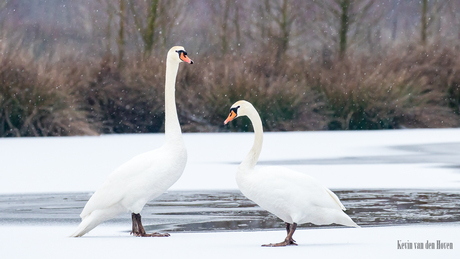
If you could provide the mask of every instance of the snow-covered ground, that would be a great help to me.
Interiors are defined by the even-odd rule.
[[[126,229],[122,227],[109,227],[99,226],[83,238],[70,238],[64,237],[74,230],[71,226],[0,226],[0,258],[93,258],[217,258],[221,259],[260,258],[266,259],[275,258],[352,258],[356,259],[383,258],[435,258],[450,259],[459,258],[460,228],[458,224],[442,226],[405,226],[352,229],[348,228],[320,229],[299,229],[294,235],[299,245],[295,247],[283,247],[279,248],[261,247],[262,243],[281,242],[285,235],[285,231],[237,232],[185,233],[173,233],[169,238],[137,238],[119,232]],[[454,250],[429,249],[398,249],[398,242],[436,243],[438,241],[454,244]]]
[[[260,158],[261,164],[280,164],[313,176],[332,189],[367,189],[390,188],[433,189],[460,189],[460,174],[458,169],[449,166],[460,164],[460,129],[424,129],[415,130],[324,132],[305,132],[265,133],[263,149]],[[114,169],[137,154],[159,147],[163,142],[164,134],[137,134],[133,135],[110,135],[95,137],[14,138],[0,138],[0,193],[67,192],[94,191]],[[182,177],[171,189],[176,190],[206,190],[237,189],[234,177],[237,166],[248,152],[253,142],[253,133],[192,133],[184,135],[188,152],[188,163]],[[446,144],[446,150],[432,152],[438,155],[443,152],[450,161],[429,161],[424,158],[429,152],[423,149],[421,145]],[[385,161],[381,163],[353,162],[346,158],[370,158],[386,157],[402,159],[394,163]],[[452,150],[448,144],[458,144],[459,150]],[[415,156],[420,156],[419,161],[413,161]],[[404,163],[405,156],[412,161]],[[403,149],[398,147],[414,146]]]
[[[316,257],[329,258],[333,256],[360,258],[459,258],[460,224],[421,225],[351,229],[344,228],[324,229],[299,229],[295,235],[299,247],[277,248],[262,248],[259,244],[282,241],[285,231],[199,233],[174,233],[170,238],[135,238],[124,232],[129,226],[100,226],[82,238],[66,238],[77,226],[52,226],[0,225],[0,258],[108,258],[145,257],[231,258],[236,257],[247,258]],[[278,164],[312,175],[331,189],[401,189],[460,190],[460,129],[425,129],[419,130],[266,133],[259,166]],[[18,193],[91,192],[97,189],[111,171],[137,154],[159,147],[165,137],[161,134],[139,134],[135,135],[114,135],[94,137],[18,138],[0,139],[0,194]],[[171,188],[175,190],[225,190],[237,188],[234,177],[237,166],[250,149],[253,139],[253,133],[193,133],[184,135],[188,151],[188,163],[182,178]],[[454,250],[434,250],[397,249],[397,241],[404,242],[450,242],[454,244]]]

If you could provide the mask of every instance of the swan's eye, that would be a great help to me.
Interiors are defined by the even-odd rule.
[[[231,108],[230,111],[231,113],[232,111],[236,114],[238,114],[237,111],[239,107],[240,109],[240,106],[236,106],[238,107]]]
[[[176,51],[179,55],[179,57],[182,57],[182,55],[187,56],[187,52],[186,52],[182,50],[178,50]]]

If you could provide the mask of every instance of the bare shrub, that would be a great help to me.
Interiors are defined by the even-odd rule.
[[[441,44],[435,44],[429,47],[411,46],[399,51],[399,53],[393,53],[394,60],[392,60],[392,64],[393,70],[406,70],[408,74],[422,78],[429,89],[435,91],[442,92],[445,99],[440,105],[448,105],[458,116],[460,107],[460,53],[458,47],[436,47]]]
[[[450,127],[459,125],[459,117],[454,115],[452,111],[448,106],[445,82],[439,77],[442,72],[432,73],[439,69],[453,69],[448,67],[434,67],[436,58],[423,62],[419,59],[422,50],[415,50],[402,56],[400,51],[392,53],[384,60],[371,60],[364,58],[352,60],[337,61],[330,69],[318,66],[317,71],[309,74],[309,80],[326,98],[327,108],[333,112],[333,117],[329,125],[329,129],[386,129],[406,127]],[[450,78],[443,75],[442,78]]]
[[[76,78],[83,77],[81,81],[75,85],[74,93],[83,110],[88,111],[88,120],[93,123],[101,123],[101,127],[100,131],[103,133],[125,133],[156,132],[160,131],[163,126],[164,116],[164,75],[164,71],[157,60],[150,60],[147,62],[133,62],[126,64],[126,68],[118,68],[114,57],[105,57],[100,64],[92,67],[87,71],[76,71],[72,72],[72,77]]]
[[[74,135],[92,135],[97,133],[87,122],[85,113],[77,110],[73,107],[68,93],[65,88],[60,87],[54,78],[45,73],[44,69],[36,66],[30,61],[26,61],[17,55],[15,59],[3,58],[0,65],[0,136],[4,137],[13,136],[51,136]]]
[[[265,130],[271,131],[278,130],[304,130],[323,129],[326,125],[327,118],[321,108],[322,103],[317,94],[306,86],[299,75],[285,74],[281,71],[275,74],[266,73],[274,69],[269,65],[255,66],[261,63],[254,60],[241,61],[228,55],[219,61],[211,60],[203,60],[202,68],[194,74],[190,73],[191,67],[185,70],[178,89],[181,107],[188,107],[184,110],[189,111],[187,124],[184,129],[193,131],[203,129],[214,131],[225,129],[222,124],[228,114],[229,107],[236,101],[243,99],[250,101],[259,111]],[[241,131],[247,131],[250,124],[247,120],[241,120],[231,125]]]

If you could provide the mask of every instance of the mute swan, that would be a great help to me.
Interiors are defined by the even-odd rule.
[[[261,151],[263,139],[263,131],[261,119],[258,113],[251,103],[243,100],[233,104],[230,110],[230,114],[224,123],[224,125],[238,117],[247,116],[252,122],[255,134],[255,138],[254,143],[249,153],[239,166],[236,175],[236,181],[239,188],[244,195],[264,209],[274,214],[286,223],[287,236],[283,242],[266,244],[261,246],[278,246],[297,245],[292,237],[298,224],[306,223],[310,222],[316,225],[326,225],[334,223],[354,227],[360,227],[347,215],[342,211],[346,209],[335,194],[308,175],[282,167],[268,167],[255,170],[254,168],[258,160]]]
[[[166,65],[165,94],[165,142],[160,148],[138,155],[116,169],[88,201],[80,215],[82,221],[75,232],[70,236],[79,237],[90,231],[102,222],[113,218],[122,213],[130,211],[132,215],[132,234],[136,236],[168,236],[170,235],[157,233],[147,234],[142,226],[140,213],[145,204],[163,193],[179,179],[185,167],[187,159],[187,152],[183,141],[175,104],[175,82],[180,62],[193,63],[182,46],[175,46],[168,51]]]

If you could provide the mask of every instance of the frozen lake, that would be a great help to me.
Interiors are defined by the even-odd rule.
[[[195,232],[202,231],[211,231],[283,229],[284,223],[246,198],[238,191],[171,191],[148,203],[142,212],[143,220],[146,229],[152,231],[174,232],[189,231]],[[460,191],[445,191],[441,192],[433,191],[371,190],[353,190],[351,191],[335,191],[347,209],[347,214],[362,227],[369,226],[385,226],[411,224],[423,224],[460,222]],[[86,193],[52,194],[0,195],[0,224],[24,224],[45,225],[70,224],[77,226],[80,221],[79,215],[90,196]],[[129,213],[109,221],[105,225],[116,224],[121,224],[126,228],[125,232],[130,232],[131,219]]]
[[[147,255],[180,257],[221,258],[276,258],[287,257],[302,258],[306,255],[329,258],[338,254],[353,254],[353,258],[457,258],[460,241],[460,129],[324,132],[289,132],[265,134],[263,148],[258,166],[281,165],[313,176],[336,193],[347,208],[347,213],[363,228],[359,229],[330,226],[321,227],[307,226],[299,227],[294,236],[300,246],[283,249],[268,249],[259,247],[264,243],[281,241],[285,235],[283,223],[242,196],[238,190],[234,179],[237,166],[250,148],[253,140],[253,133],[202,133],[184,134],[188,155],[188,164],[181,179],[166,193],[147,204],[142,213],[144,223],[149,231],[157,230],[171,233],[171,238],[135,238],[129,235],[131,225],[129,213],[103,224],[81,238],[68,238],[80,222],[79,215],[89,197],[115,168],[136,155],[158,147],[163,143],[164,134],[116,135],[93,137],[19,138],[0,139],[0,258],[122,258]],[[436,250],[430,251],[398,250],[397,241],[434,242],[440,240],[454,244],[454,250]]]

